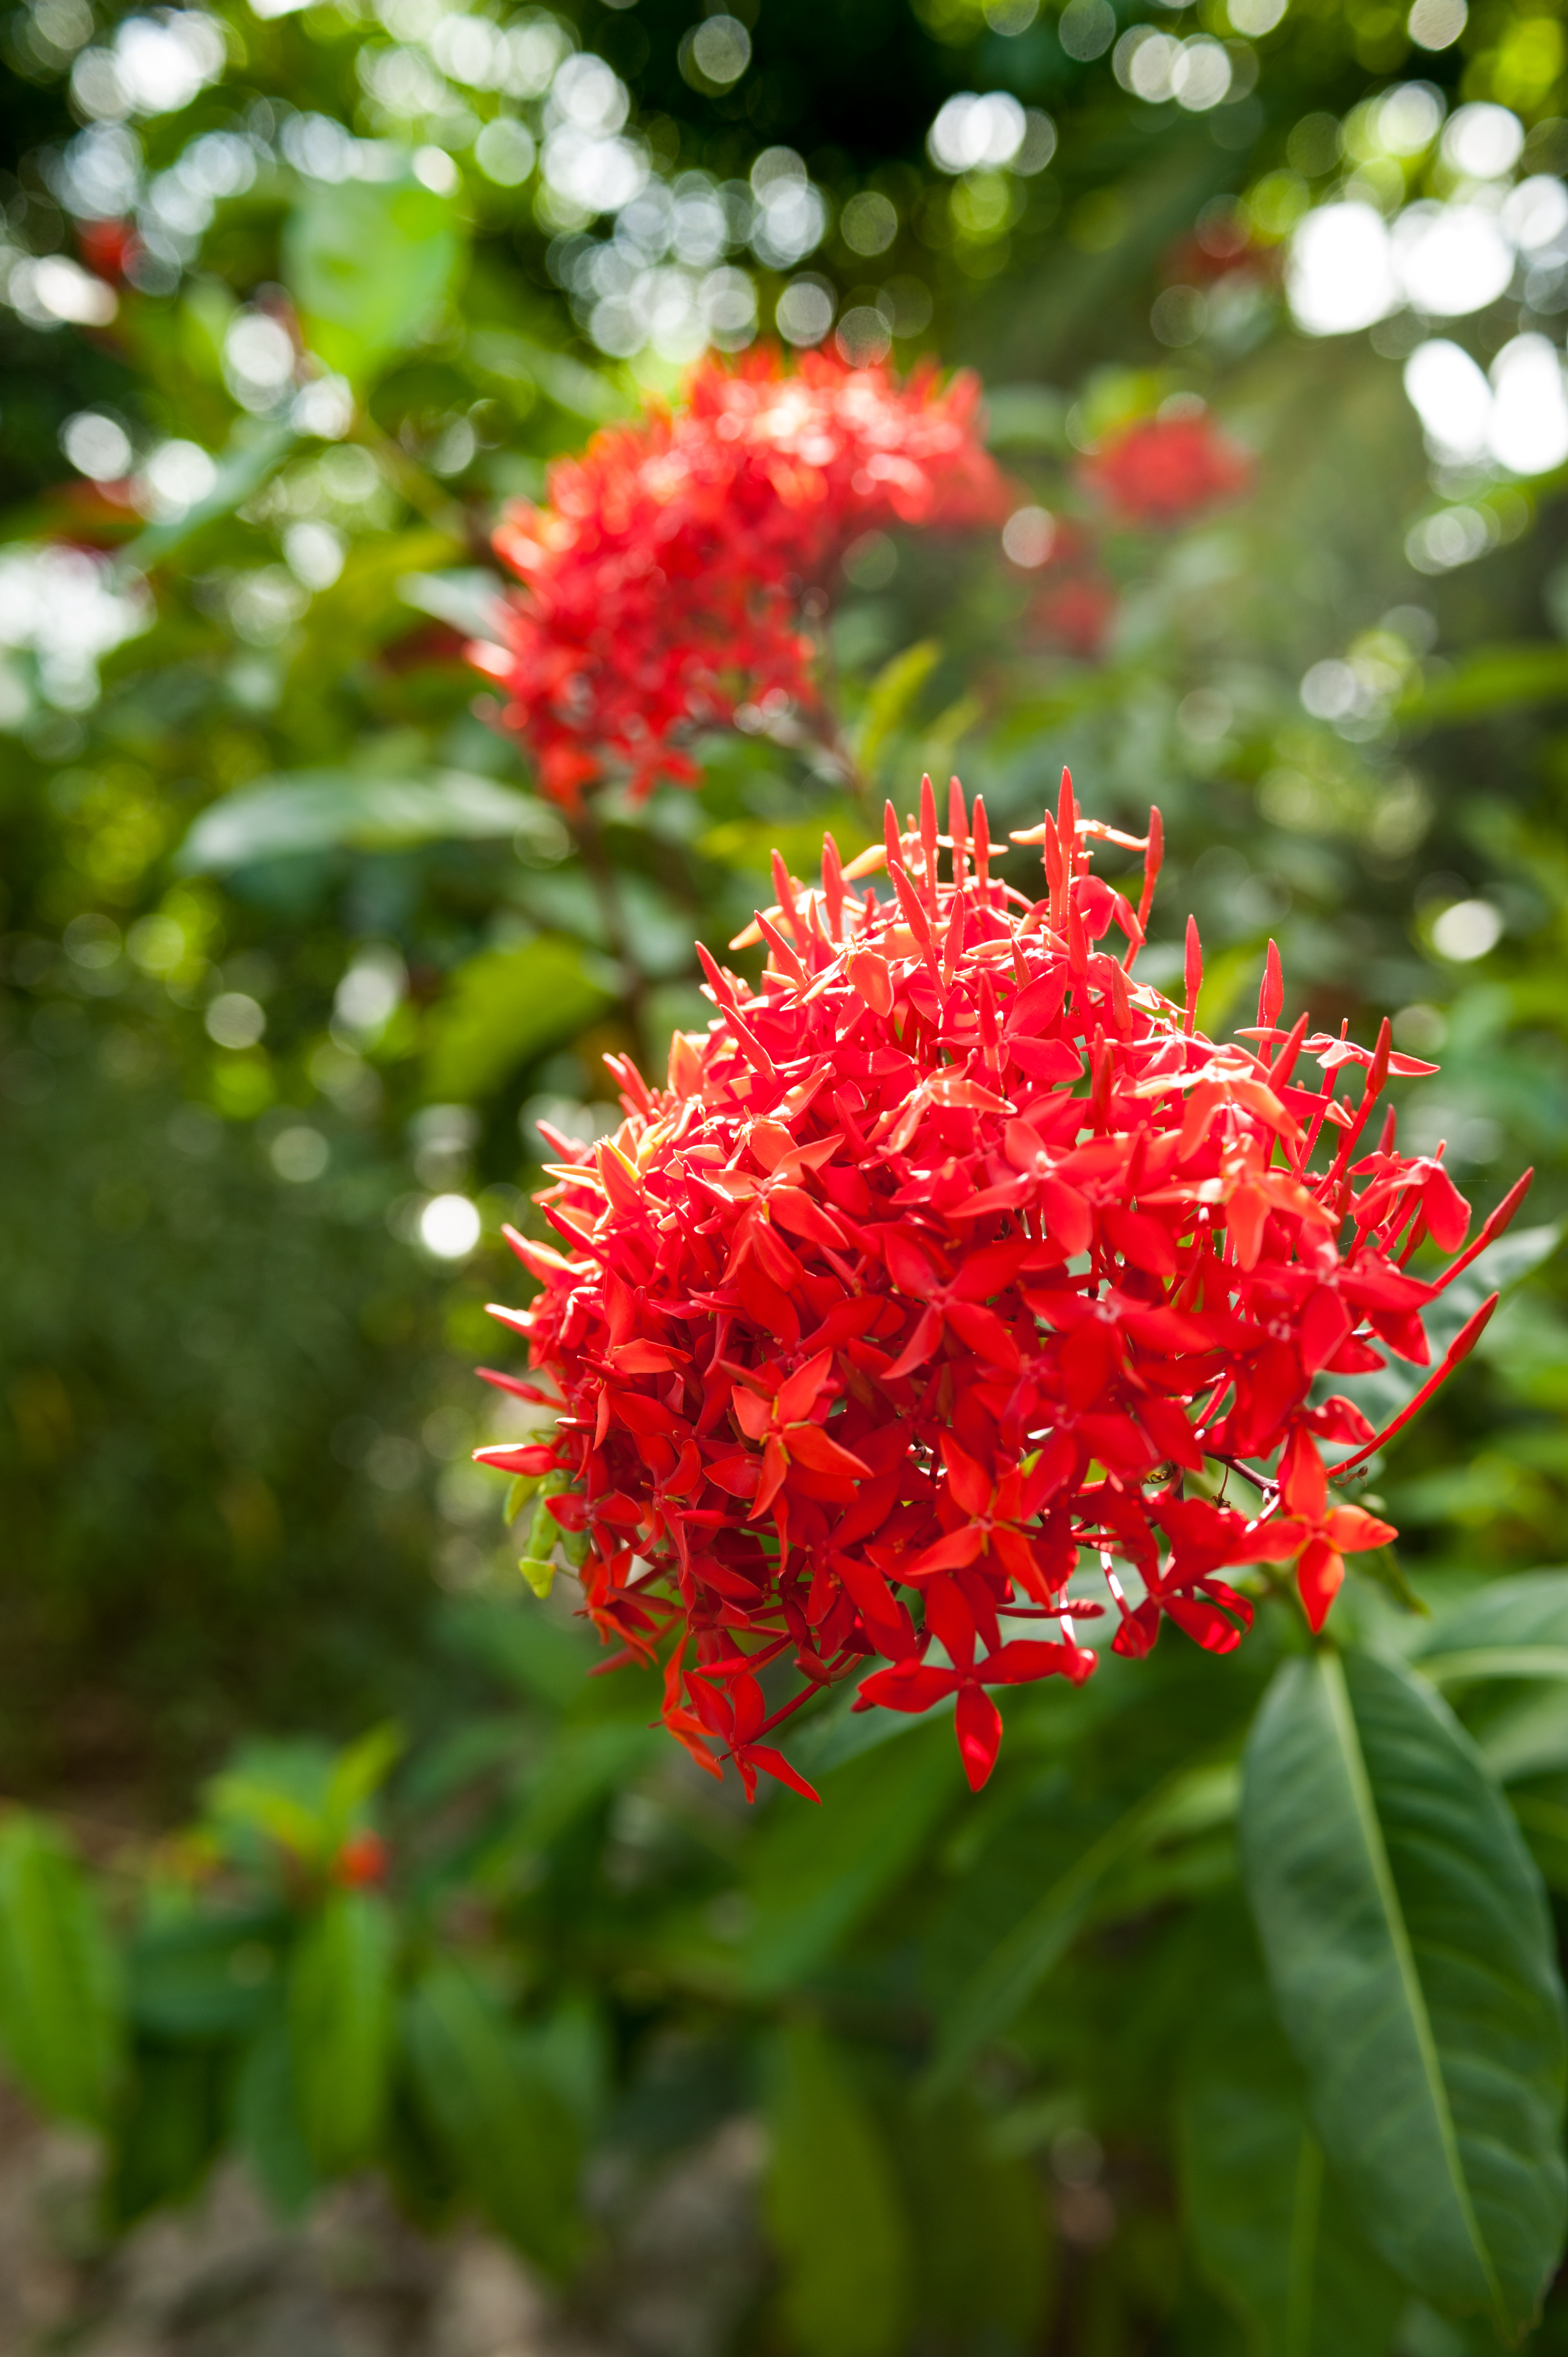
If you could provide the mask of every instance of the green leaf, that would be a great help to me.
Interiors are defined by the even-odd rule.
[[[385,1901],[371,1892],[343,1890],[331,1893],[302,1934],[292,1963],[289,1991],[289,2023],[300,2124],[310,2156],[324,2174],[346,2171],[374,2156],[387,2102],[392,2043],[394,1926]]]
[[[1066,433],[1066,421],[1070,404],[1069,395],[1058,390],[1036,384],[987,385],[985,396],[986,439],[992,448],[1048,451],[1065,456],[1070,448]]]
[[[1124,1812],[1059,1875],[968,1983],[943,2023],[930,2080],[934,2089],[951,2088],[964,2062],[978,2046],[1004,2032],[1085,1927],[1102,1913],[1121,1871],[1161,1841],[1204,1834],[1235,1815],[1237,1778],[1233,1765],[1201,1762],[1186,1765]]]
[[[194,1910],[142,1926],[131,1943],[126,1956],[127,2007],[134,2028],[174,2041],[220,2039],[248,2034],[269,2003],[280,1924],[276,1913],[199,1912]]]
[[[1425,1675],[1444,1682],[1488,1676],[1562,1675],[1568,1658],[1568,1569],[1544,1569],[1493,1582],[1440,1615],[1423,1631],[1412,1658]],[[1540,1658],[1552,1665],[1544,1669],[1468,1667],[1472,1656],[1485,1663],[1498,1653],[1524,1663]]]
[[[1250,940],[1227,947],[1205,962],[1197,1005],[1197,1022],[1208,1037],[1218,1037],[1249,985],[1261,970],[1264,953],[1263,942]]]
[[[406,1737],[395,1723],[385,1722],[369,1731],[341,1753],[333,1765],[326,1798],[326,1813],[332,1839],[340,1841],[352,1828],[364,1805],[383,1784],[403,1749]]]
[[[1326,1651],[1284,1664],[1264,1699],[1247,1748],[1241,1828],[1249,1889],[1282,2021],[1306,2076],[1311,2119],[1369,2241],[1423,2297],[1441,2307],[1487,2309],[1506,2336],[1528,2325],[1559,2257],[1568,2205],[1560,2136],[1564,2075],[1563,2002],[1541,1879],[1505,1803],[1448,1708],[1407,1669],[1360,1652],[1345,1661]]]
[[[108,2204],[113,2220],[123,2227],[159,2206],[184,2201],[197,2191],[220,2148],[224,2126],[220,2050],[211,2047],[169,2047],[151,2043],[138,2047],[119,2117],[108,2190]]]
[[[1504,1783],[1568,1769],[1568,1571],[1543,1570],[1492,1583],[1435,1620],[1412,1660],[1423,1676],[1461,1695],[1467,1723],[1492,1774]]]
[[[519,1602],[499,1603],[491,1598],[467,1598],[450,1600],[443,1607],[438,1630],[446,1646],[508,1686],[529,1705],[542,1705],[553,1715],[582,1699],[587,1673],[600,1653],[593,1639],[579,1624],[562,1625]]]
[[[614,1719],[606,1723],[560,1729],[528,1781],[526,1803],[516,1824],[508,1830],[499,1855],[532,1854],[543,1848],[567,1826],[625,1785],[646,1764],[660,1755],[661,1730]]]
[[[891,2357],[902,2347],[909,2317],[911,2244],[892,2168],[875,2125],[854,2083],[844,2057],[816,2028],[801,2025],[780,2031],[770,2057],[768,2113],[772,2153],[764,2204],[767,2222],[783,2269],[780,2306],[787,2344],[801,2357]]]
[[[209,523],[230,514],[260,489],[298,441],[294,428],[286,424],[245,420],[239,425],[218,460],[215,480],[205,496],[166,522],[151,523],[121,551],[116,565],[127,572],[142,571],[163,562]]]
[[[994,2153],[986,2138],[987,2123],[972,2098],[965,2096],[936,2104],[914,2104],[898,2122],[893,2158],[908,2194],[913,2233],[914,2308],[926,2330],[943,2333],[943,2348],[1018,2350],[1034,2348],[1048,2287],[1051,2240],[1038,2175],[1027,2159]]]
[[[21,2087],[48,2114],[102,2128],[108,2119],[122,2061],[124,2022],[116,1965],[93,1894],[71,1849],[57,1830],[35,1815],[17,1812],[0,1825],[0,2048]]]
[[[283,270],[310,348],[331,368],[362,386],[394,354],[412,346],[439,313],[452,288],[464,247],[458,223],[450,201],[411,178],[390,182],[349,181],[310,188],[295,202],[284,227]]]
[[[182,873],[227,873],[262,860],[341,848],[378,851],[442,841],[490,840],[520,835],[542,854],[557,856],[566,842],[558,819],[534,798],[485,777],[452,770],[376,779],[342,769],[276,776],[216,801],[197,818],[177,851],[175,864]]]
[[[749,1847],[747,1888],[755,1911],[743,1958],[743,1982],[756,1995],[774,1995],[809,1975],[905,1872],[940,1814],[955,1801],[962,1786],[950,1726],[921,1728],[916,1739],[879,1749],[834,1769],[819,1780],[823,1806],[781,1796]]]
[[[1417,689],[1400,707],[1400,719],[1407,723],[1437,723],[1470,720],[1495,713],[1517,711],[1530,705],[1568,700],[1568,649],[1538,643],[1476,649],[1439,678]]]
[[[319,2179],[305,2138],[299,2115],[293,2046],[283,2009],[274,2007],[265,2024],[245,2050],[235,2079],[232,2100],[232,2136],[260,2190],[281,2216],[290,2220],[302,2214],[318,2189]]]
[[[533,382],[556,407],[592,425],[605,425],[626,415],[632,405],[623,387],[604,368],[592,369],[512,329],[477,326],[469,331],[467,354],[475,366],[507,383]]]
[[[403,2011],[403,2032],[414,2095],[454,2173],[468,2188],[496,2229],[550,2274],[564,2275],[578,2246],[575,2193],[578,2159],[576,2133],[571,2114],[537,2067],[532,2067],[493,1998],[461,1964],[441,1959],[420,1978]]]
[[[1302,2076],[1280,2031],[1247,1928],[1226,1914],[1227,1955],[1240,1969],[1208,1991],[1208,2018],[1183,2078],[1178,2104],[1178,2152],[1188,2235],[1201,2268],[1247,2327],[1254,2357],[1383,2357],[1407,2295],[1399,2280],[1369,2248],[1311,2129]]]
[[[874,778],[882,755],[891,738],[907,719],[941,654],[940,641],[929,639],[915,643],[893,657],[883,668],[870,687],[855,737],[855,757],[866,777]]]
[[[482,952],[456,969],[447,995],[433,1011],[424,1080],[427,1095],[443,1102],[471,1102],[490,1092],[520,1065],[581,1031],[611,1006],[619,986],[615,972],[575,940],[545,933],[518,947]]]
[[[210,1810],[220,1822],[252,1833],[259,1833],[303,1861],[318,1862],[329,1844],[323,1812],[260,1777],[234,1771],[214,1779],[209,1794]]]

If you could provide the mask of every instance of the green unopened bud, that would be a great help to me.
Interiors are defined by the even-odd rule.
[[[555,1567],[553,1562],[526,1555],[519,1559],[519,1569],[537,1597],[542,1600],[550,1595],[555,1576]]]
[[[537,1491],[542,1477],[538,1476],[518,1475],[512,1481],[508,1492],[503,1512],[505,1523],[510,1527],[517,1519],[522,1509]]]

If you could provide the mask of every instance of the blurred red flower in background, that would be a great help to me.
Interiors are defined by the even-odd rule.
[[[123,280],[143,247],[134,223],[128,221],[102,220],[81,221],[77,226],[77,242],[85,264],[96,274],[109,281]]]
[[[1207,412],[1141,420],[1111,436],[1082,464],[1082,479],[1105,502],[1118,522],[1145,529],[1174,525],[1243,492],[1251,483],[1253,465],[1249,455],[1222,433]]]
[[[567,806],[608,770],[623,772],[639,797],[661,777],[694,783],[697,770],[683,744],[698,728],[732,722],[740,705],[814,709],[813,642],[803,626],[812,595],[826,590],[846,545],[869,530],[899,524],[962,530],[1001,522],[1008,504],[1006,482],[982,444],[979,381],[963,374],[943,384],[932,369],[917,370],[902,385],[889,370],[809,352],[794,369],[766,350],[732,363],[708,357],[693,371],[681,409],[598,435],[580,458],[557,460],[550,471],[547,506],[514,505],[495,535],[497,553],[525,586],[505,607],[502,646],[477,645],[472,659],[508,691],[504,720],[533,753],[542,790]]]
[[[1369,1155],[1362,1136],[1391,1075],[1434,1069],[1391,1053],[1387,1023],[1373,1051],[1280,1019],[1283,985],[1272,944],[1250,1044],[1215,1045],[1195,1027],[1202,957],[1189,922],[1183,1005],[1134,978],[1162,850],[1157,812],[1141,842],[1079,816],[1066,776],[1057,817],[1015,840],[1042,844],[1047,896],[1036,903],[994,877],[983,804],[970,817],[955,780],[944,836],[928,780],[918,818],[844,869],[829,837],[819,891],[773,866],[778,901],[734,946],[760,939],[769,960],[757,991],[702,952],[715,1017],[704,1037],[674,1036],[665,1090],[613,1059],[628,1118],[594,1148],[562,1138],[542,1206],[563,1250],[510,1235],[542,1288],[531,1310],[495,1313],[529,1339],[536,1380],[490,1379],[558,1412],[551,1433],[478,1455],[542,1486],[539,1514],[576,1537],[587,1613],[625,1658],[665,1659],[665,1725],[714,1773],[732,1756],[749,1792],[759,1770],[810,1791],[768,1736],[814,1689],[866,1670],[856,1706],[918,1712],[951,1695],[968,1778],[983,1782],[1002,1738],[993,1687],[1093,1671],[1078,1623],[1112,1609],[1118,1653],[1146,1653],[1165,1619],[1211,1652],[1238,1644],[1253,1604],[1221,1576],[1230,1566],[1291,1561],[1310,1625],[1321,1627],[1350,1553],[1392,1538],[1389,1525],[1330,1497],[1323,1446],[1345,1450],[1341,1472],[1386,1437],[1316,1379],[1429,1356],[1421,1310],[1512,1216],[1523,1181],[1464,1253],[1470,1211],[1438,1161],[1399,1155],[1391,1110]],[[1138,905],[1089,869],[1095,838],[1144,855]],[[1455,1260],[1435,1283],[1405,1266],[1425,1238]],[[1406,1417],[1470,1347],[1491,1305],[1464,1329]],[[885,864],[889,896],[850,888]],[[760,1680],[770,1665],[800,1674],[793,1691]],[[1304,1055],[1321,1067],[1316,1088],[1295,1078]]]
[[[1028,605],[1025,625],[1026,632],[1083,660],[1092,659],[1101,653],[1120,603],[1114,584],[1103,574],[1091,570],[1064,573],[1059,578],[1048,580]]]

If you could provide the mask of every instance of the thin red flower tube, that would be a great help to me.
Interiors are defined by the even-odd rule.
[[[560,1406],[553,1431],[478,1454],[542,1483],[540,1512],[576,1536],[585,1613],[624,1658],[664,1663],[666,1726],[704,1768],[808,1787],[770,1738],[819,1689],[855,1680],[857,1708],[921,1712],[951,1696],[963,1769],[977,1789],[993,1768],[1003,1731],[994,1689],[1094,1671],[1079,1624],[1110,1612],[1115,1652],[1145,1655],[1168,1619],[1185,1640],[1222,1654],[1240,1643],[1254,1608],[1227,1572],[1288,1563],[1310,1627],[1321,1630],[1351,1554],[1387,1544],[1391,1526],[1333,1492],[1326,1447],[1364,1457],[1382,1439],[1331,1379],[1430,1355],[1422,1313],[1444,1285],[1404,1265],[1424,1237],[1459,1271],[1471,1216],[1438,1157],[1402,1157],[1391,1111],[1370,1155],[1358,1147],[1391,1078],[1435,1067],[1342,1037],[1279,1025],[1284,983],[1271,944],[1255,1027],[1220,1045],[1196,1028],[1202,952],[1191,927],[1181,1004],[1136,978],[1162,847],[1158,813],[1136,839],[1081,815],[1066,773],[1057,811],[1017,840],[1040,846],[1046,891],[1035,901],[996,877],[985,813],[953,782],[944,831],[927,780],[917,813],[846,866],[828,838],[819,887],[774,867],[777,900],[733,946],[768,945],[757,988],[703,953],[714,1017],[703,1036],[674,1035],[663,1088],[613,1059],[627,1118],[594,1148],[565,1142],[541,1201],[554,1243],[508,1234],[540,1288],[530,1308],[495,1313],[528,1339],[534,1382],[502,1385]],[[1144,855],[1138,906],[1090,867],[1098,842]],[[1412,1414],[1476,1338],[1475,1318],[1411,1405]],[[1523,1195],[1520,1184],[1472,1246],[1498,1234]],[[1257,1512],[1226,1502],[1227,1479],[1246,1477]]]
[[[945,382],[928,366],[901,382],[886,366],[850,367],[827,353],[806,353],[793,368],[762,348],[734,362],[708,356],[692,372],[681,407],[596,436],[583,455],[551,467],[546,506],[512,505],[494,538],[498,554],[522,585],[500,614],[500,643],[471,646],[470,659],[506,690],[502,723],[529,747],[544,792],[571,808],[587,786],[618,775],[639,798],[662,778],[691,785],[697,773],[687,745],[699,729],[731,724],[744,703],[764,716],[816,712],[815,651],[807,620],[851,543],[869,531],[902,525],[963,531],[1002,522],[1011,503],[1006,480],[983,447],[978,379],[963,373]]]

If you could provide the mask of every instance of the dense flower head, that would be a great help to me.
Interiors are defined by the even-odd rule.
[[[571,805],[587,782],[616,772],[640,795],[662,777],[693,783],[697,771],[684,743],[699,728],[731,722],[743,704],[762,710],[814,707],[813,643],[804,625],[811,601],[825,590],[848,544],[869,531],[900,524],[963,530],[1002,521],[1009,504],[1005,480],[983,447],[978,380],[918,369],[902,384],[886,366],[852,367],[825,353],[806,353],[793,368],[765,349],[733,363],[709,357],[693,371],[682,408],[599,434],[582,456],[552,467],[545,508],[514,504],[495,535],[496,551],[524,585],[502,613],[503,646],[476,646],[473,659],[508,691],[504,720],[532,748],[544,791]]]
[[[1145,1654],[1166,1620],[1202,1648],[1228,1652],[1252,1620],[1252,1601],[1223,1575],[1234,1567],[1289,1564],[1310,1625],[1321,1628],[1351,1554],[1391,1540],[1391,1526],[1330,1491],[1326,1447],[1352,1467],[1382,1439],[1330,1379],[1429,1356],[1422,1308],[1512,1215],[1523,1181],[1466,1253],[1470,1213],[1438,1157],[1399,1153],[1392,1114],[1367,1134],[1390,1075],[1434,1068],[1334,1035],[1280,1026],[1283,982],[1271,944],[1255,1026],[1223,1046],[1196,1028],[1202,955],[1189,923],[1183,1003],[1136,980],[1161,849],[1158,813],[1139,841],[1080,816],[1066,777],[1057,815],[1015,840],[1042,845],[1047,891],[1035,902],[994,876],[984,813],[953,784],[946,834],[926,780],[918,816],[844,868],[829,837],[819,887],[807,890],[774,856],[776,904],[750,931],[768,952],[757,990],[703,952],[714,1016],[704,1036],[675,1035],[663,1090],[614,1059],[627,1119],[594,1148],[561,1138],[542,1203],[561,1247],[510,1237],[542,1287],[531,1308],[494,1313],[530,1340],[533,1377],[489,1379],[559,1413],[549,1436],[478,1453],[538,1487],[531,1577],[563,1532],[580,1562],[586,1612],[625,1656],[665,1662],[665,1724],[705,1767],[804,1782],[768,1737],[814,1689],[858,1676],[858,1706],[918,1713],[950,1695],[970,1781],[989,1774],[1002,1733],[992,1689],[1094,1670],[1083,1624],[1110,1613],[1117,1653]],[[1090,870],[1097,840],[1144,852],[1138,904]],[[1411,1415],[1480,1331],[1480,1312],[1412,1401]],[[1452,1262],[1435,1283],[1406,1265],[1425,1239]],[[854,888],[883,867],[890,891]]]
[[[1083,475],[1122,523],[1146,529],[1176,525],[1246,490],[1253,471],[1249,455],[1221,432],[1206,410],[1137,421],[1107,439],[1083,465]]]

